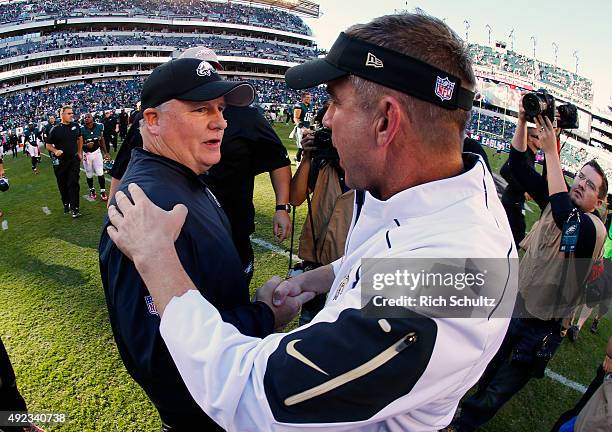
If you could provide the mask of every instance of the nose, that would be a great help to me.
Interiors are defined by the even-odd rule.
[[[333,113],[335,109],[333,104],[331,104],[328,108],[323,118],[322,123],[324,126],[331,129],[332,128],[331,124],[333,116]]]
[[[216,108],[213,115],[215,117],[211,120],[210,124],[210,128],[224,130],[227,126],[227,122],[224,118],[222,110]]]

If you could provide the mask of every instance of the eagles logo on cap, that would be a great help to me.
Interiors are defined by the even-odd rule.
[[[212,72],[213,73],[216,73],[216,71],[212,65],[206,61],[202,61],[198,66],[196,70],[197,75],[202,76],[210,76]]]

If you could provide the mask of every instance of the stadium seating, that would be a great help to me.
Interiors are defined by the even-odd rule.
[[[512,139],[517,125],[509,121],[505,121],[498,117],[491,116],[484,113],[480,113],[473,111],[472,116],[468,124],[467,129],[470,133],[482,135],[482,134],[489,135],[504,141],[508,142]]]
[[[112,1],[100,0],[83,0],[75,3],[55,2],[44,0],[35,1],[31,0],[25,2],[0,4],[0,24],[16,23],[34,20],[75,17],[101,16],[105,14],[120,14],[126,16],[145,16],[158,18],[181,19],[193,19],[251,25],[289,31],[306,35],[310,35],[310,30],[298,16],[276,9],[267,9],[237,4],[226,4],[192,0],[183,1],[163,0],[116,0]]]
[[[64,104],[71,104],[77,116],[86,112],[99,112],[107,109],[130,108],[134,107],[139,99],[143,80],[138,78],[128,80],[110,80],[88,84],[81,83],[35,91],[19,93],[0,98],[0,123],[4,130],[22,127],[31,122],[39,123],[46,120],[48,114],[55,113]],[[264,104],[293,104],[300,99],[300,92],[287,88],[284,82],[268,80],[247,80],[253,84],[257,91],[257,103]],[[326,93],[322,88],[312,89],[313,104],[320,106],[322,101],[326,98]]]
[[[495,51],[490,47],[477,44],[469,44],[469,50],[475,64],[486,66],[503,71],[512,73],[530,80],[534,78],[548,85],[554,86],[562,90],[567,91],[584,99],[591,101],[593,97],[592,82],[589,80],[576,74],[555,66],[539,61],[534,62],[533,58],[522,55],[513,51]]]
[[[124,35],[102,34],[94,36],[82,36],[77,33],[53,33],[34,41],[25,41],[20,44],[8,46],[0,42],[0,59],[56,50],[98,46],[124,46],[128,45],[149,46],[169,46],[180,49],[203,44],[216,51],[220,55],[234,55],[290,61],[306,60],[317,56],[320,51],[310,48],[286,45],[265,41],[249,40],[235,37],[225,38],[214,36],[173,37],[151,36],[144,34],[128,36]]]

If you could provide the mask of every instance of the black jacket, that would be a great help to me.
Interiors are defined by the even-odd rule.
[[[184,203],[189,210],[185,224],[175,244],[181,263],[199,291],[217,308],[225,321],[232,324],[244,334],[263,338],[273,331],[274,317],[269,307],[262,302],[251,303],[247,286],[238,255],[232,242],[227,218],[213,196],[199,177],[183,165],[140,149],[135,149],[119,190],[127,193],[128,183],[137,183],[154,203],[168,211],[178,203]],[[120,354],[129,373],[145,391],[159,411],[163,421],[170,425],[200,425],[209,420],[192,399],[177,370],[159,332],[160,319],[153,309],[147,289],[131,261],[119,251],[106,233],[107,218],[99,244],[100,268],[111,324]]]

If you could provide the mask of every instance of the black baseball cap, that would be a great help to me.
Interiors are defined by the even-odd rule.
[[[461,86],[461,79],[434,66],[413,57],[347,35],[343,32],[339,36],[326,56],[290,68],[285,75],[286,84],[292,89],[303,89],[317,86],[351,74],[410,95],[450,110],[462,109],[467,111],[471,110],[475,93]]]
[[[141,94],[142,110],[157,106],[172,99],[188,101],[208,101],[224,96],[226,104],[236,106],[248,106],[253,102],[255,94],[253,86],[247,82],[223,80],[209,62],[195,58],[180,58],[171,60],[155,68],[144,83]]]

